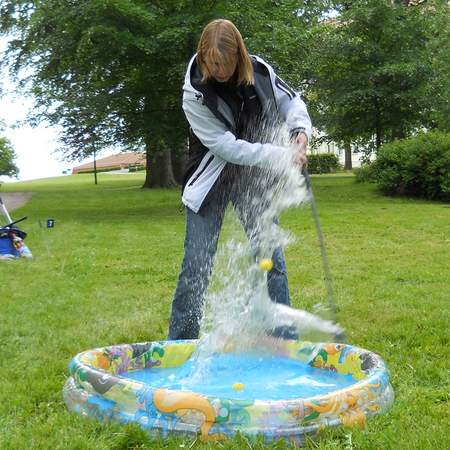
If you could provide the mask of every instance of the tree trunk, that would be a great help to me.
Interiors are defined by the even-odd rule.
[[[177,185],[173,174],[171,158],[171,151],[166,145],[162,144],[156,146],[157,148],[153,147],[153,151],[151,151],[151,145],[150,140],[146,140],[146,178],[143,187],[147,188],[164,187],[173,187]]]
[[[393,140],[400,139],[405,139],[406,137],[406,132],[402,129],[404,128],[397,128],[399,129],[395,129],[392,134]]]
[[[178,184],[182,183],[183,178],[188,157],[188,153],[187,138],[186,143],[176,152],[172,152],[172,166],[175,179]]]
[[[381,141],[382,137],[381,133],[381,129],[377,127],[376,132],[376,134],[375,145],[377,153],[378,151],[381,146]]]
[[[344,145],[344,153],[345,151],[344,158],[344,170],[352,170],[352,152],[351,145],[349,142],[345,142]]]
[[[175,179],[173,172],[172,159],[171,152],[170,148],[164,146],[161,161],[161,180],[160,187],[174,187],[178,185]]]
[[[151,146],[150,142],[146,139],[145,141],[146,159],[146,176],[143,187],[149,188],[150,187],[151,173],[152,164],[151,151]]]
[[[381,147],[382,139],[382,134],[381,117],[381,113],[378,102],[378,99],[375,99],[375,107],[376,111],[375,124],[375,141],[376,151],[377,153],[380,147]]]

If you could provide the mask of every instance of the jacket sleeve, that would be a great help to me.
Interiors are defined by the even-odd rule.
[[[312,124],[305,104],[298,93],[288,86],[281,78],[277,76],[272,67],[260,58],[257,58],[268,67],[269,71],[276,103],[281,117],[286,123],[291,135],[300,132],[304,132],[308,138],[308,141],[311,138]]]
[[[253,143],[238,138],[219,120],[212,113],[202,102],[200,98],[193,98],[186,92],[183,98],[183,109],[190,125],[194,133],[207,148],[215,155],[228,162],[240,165],[256,166],[263,167],[270,167],[281,160],[290,157],[289,149],[271,144]]]

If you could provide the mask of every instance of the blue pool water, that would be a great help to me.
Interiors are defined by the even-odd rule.
[[[121,375],[135,380],[143,382],[153,387],[165,388],[173,390],[189,391],[211,396],[249,400],[283,400],[295,398],[304,398],[327,393],[347,387],[357,382],[351,375],[342,375],[326,370],[313,368],[305,363],[280,356],[249,354],[229,354],[215,354],[200,364],[198,360],[191,358],[182,366],[171,369],[162,369],[154,368],[131,372]],[[239,391],[235,389],[237,383],[242,383],[243,389]]]

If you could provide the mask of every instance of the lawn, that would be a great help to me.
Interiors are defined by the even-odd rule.
[[[14,217],[29,216],[23,227],[29,234],[27,241],[34,255],[34,261],[20,261],[0,264],[0,449],[119,449],[123,448],[170,449],[233,449],[289,448],[288,444],[249,443],[243,436],[223,443],[203,444],[188,438],[154,439],[134,426],[98,423],[67,412],[60,393],[67,376],[67,366],[73,356],[83,350],[115,344],[165,339],[171,302],[182,255],[184,234],[184,221],[178,190],[142,190],[143,174],[118,175],[101,173],[97,187],[89,174],[2,185],[2,192],[31,191],[35,193],[30,203],[13,213]],[[312,449],[450,449],[449,416],[450,258],[450,205],[438,202],[384,197],[371,184],[356,184],[352,176],[314,176],[313,183],[336,289],[339,322],[347,329],[347,341],[380,354],[389,366],[396,399],[390,414],[373,418],[364,429],[342,429],[325,433],[321,440],[308,444]],[[318,245],[310,208],[304,207],[288,211],[281,217],[281,225],[297,235],[299,239],[286,250],[291,294],[295,306],[308,309],[325,298]],[[233,220],[228,219],[222,241],[234,233]],[[55,229],[44,228],[46,218],[55,218]]]

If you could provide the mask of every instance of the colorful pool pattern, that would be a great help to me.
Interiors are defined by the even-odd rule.
[[[286,400],[246,400],[206,396],[197,393],[156,388],[144,383],[127,378],[127,372],[146,369],[171,368],[181,366],[196,350],[197,341],[186,340],[139,343],[101,348],[80,353],[71,362],[69,368],[70,374],[63,391],[64,400],[69,409],[84,415],[103,420],[112,420],[125,423],[135,422],[150,432],[160,433],[165,437],[168,433],[195,434],[199,433],[203,441],[224,439],[240,432],[251,438],[261,435],[269,441],[281,438],[303,444],[305,435],[312,436],[325,427],[364,425],[369,416],[387,411],[395,398],[389,380],[389,373],[382,359],[376,354],[350,345],[329,343],[319,344],[297,341],[282,341],[277,347],[277,354],[305,362],[314,367],[347,375],[351,374],[357,382],[349,387],[324,395]]]

